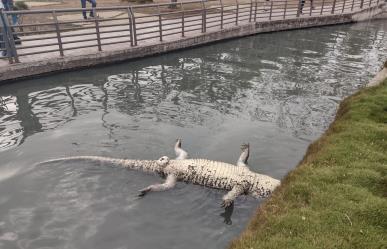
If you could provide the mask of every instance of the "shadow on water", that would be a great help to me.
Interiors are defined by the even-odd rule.
[[[232,225],[232,221],[231,219],[234,209],[234,203],[231,204],[231,205],[225,208],[223,213],[220,214],[220,216],[224,218],[224,223],[228,225]]]
[[[61,163],[42,167],[33,166],[37,162],[66,155],[103,155],[122,158],[152,159],[171,154],[175,137],[182,137],[184,146],[192,157],[202,157],[234,163],[239,155],[238,145],[249,141],[252,145],[250,167],[254,170],[278,178],[282,177],[298,163],[309,143],[323,132],[332,120],[339,102],[362,86],[377,72],[387,53],[387,24],[381,21],[361,24],[335,26],[260,35],[116,65],[66,73],[0,86],[0,248],[166,248],[223,248],[244,227],[259,201],[243,197],[219,215],[220,205],[223,192],[180,183],[171,191],[150,195],[140,200],[135,198],[138,189],[160,180],[151,175],[88,164]]]

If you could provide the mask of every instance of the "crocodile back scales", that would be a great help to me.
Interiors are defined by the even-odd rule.
[[[164,172],[168,174],[171,173],[175,175],[181,181],[189,182],[213,188],[223,189],[226,190],[230,190],[235,184],[240,183],[247,178],[254,178],[255,173],[251,172],[248,168],[243,167],[239,167],[234,165],[222,162],[215,161],[204,159],[188,159],[184,160],[171,160],[164,170]]]

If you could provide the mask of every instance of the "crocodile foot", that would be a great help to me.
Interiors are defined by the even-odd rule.
[[[250,146],[249,143],[243,143],[241,146],[241,150],[244,151],[250,148],[248,147]]]
[[[146,195],[150,190],[151,192],[151,188],[148,187],[140,190],[139,191],[140,193],[136,196],[141,197],[142,197]]]
[[[225,199],[227,200],[223,200],[221,204],[222,209],[223,208],[226,208],[232,205],[234,201],[233,200],[229,200]]]

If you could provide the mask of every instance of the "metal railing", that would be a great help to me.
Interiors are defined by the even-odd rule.
[[[350,13],[378,5],[383,0],[308,0],[304,1],[284,0],[237,0],[232,4],[224,4],[222,0],[215,1],[190,1],[173,3],[140,5],[120,7],[112,7],[90,8],[14,11],[0,11],[0,52],[6,52],[9,63],[19,63],[21,58],[35,57],[50,54],[51,58],[68,55],[77,55],[94,51],[99,51],[121,49],[150,44],[154,44],[173,39],[178,39],[182,37],[193,36],[211,31],[221,30],[245,24],[275,20],[292,19],[335,14]],[[95,18],[83,19],[81,13],[85,11],[94,13]],[[16,15],[24,21],[16,24],[10,23],[12,15]],[[33,18],[38,14],[44,21],[38,22]],[[15,38],[20,38],[21,45],[15,45]]]

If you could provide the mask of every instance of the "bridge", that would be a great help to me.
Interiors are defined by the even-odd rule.
[[[283,0],[236,0],[232,3],[221,0],[214,1],[191,1],[163,4],[153,4],[113,7],[107,7],[83,9],[65,9],[10,11],[0,11],[1,29],[0,52],[7,51],[7,57],[0,60],[0,81],[4,81],[59,71],[91,66],[137,58],[195,46],[222,40],[267,32],[345,23],[367,20],[385,11],[386,3],[382,0],[315,0],[311,1]],[[18,24],[12,24],[11,19],[13,15],[17,15],[24,21]],[[95,18],[83,19],[82,14],[85,10],[94,14]],[[35,15],[42,15],[46,17],[42,22],[33,21]],[[14,41],[16,36],[21,37],[21,45]]]

